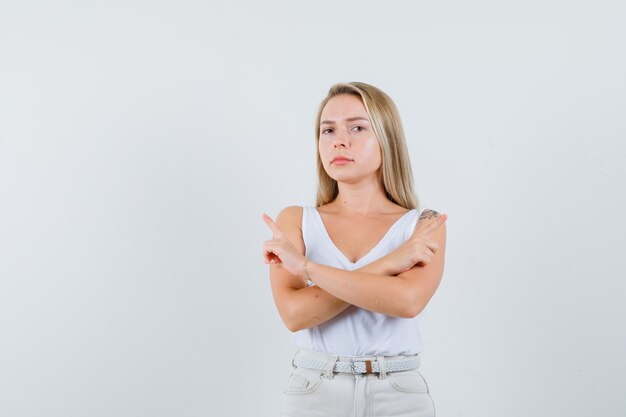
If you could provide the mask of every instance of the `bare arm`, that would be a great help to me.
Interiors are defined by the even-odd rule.
[[[351,304],[332,295],[317,285],[308,287],[304,283],[301,277],[292,274],[286,270],[279,264],[270,264],[270,279],[272,287],[273,296],[281,318],[290,331],[296,331],[315,326],[327,321],[344,311]],[[300,251],[304,256],[305,250],[301,230],[298,225],[301,224],[302,208],[297,206],[290,206],[281,211],[276,219],[276,223],[284,232],[289,239]],[[389,273],[384,257],[357,270],[357,271],[383,275]]]
[[[443,270],[443,256],[445,241],[445,230],[439,230],[433,237],[441,247],[432,263],[423,267],[417,266],[397,276],[390,275],[384,258],[355,271],[348,271],[319,264],[309,263],[308,269],[310,278],[316,282],[316,286],[306,287],[301,277],[291,273],[278,264],[270,265],[270,280],[274,299],[281,318],[290,331],[295,331],[314,326],[326,321],[340,313],[352,304],[366,309],[400,317],[413,317],[424,307],[436,289]],[[302,207],[292,206],[284,209],[277,217],[276,223],[303,255],[305,251],[300,228],[302,212]]]
[[[424,222],[424,227],[430,229],[429,238],[439,245],[430,263],[422,266],[415,265],[410,269],[395,276],[364,272],[360,270],[354,271],[348,271],[316,263],[309,262],[307,269],[309,277],[319,286],[327,292],[341,300],[365,309],[393,316],[407,318],[414,317],[422,311],[434,294],[442,278],[444,266],[446,237],[446,225],[438,220],[444,220],[437,212],[430,210],[425,216],[436,220]]]
[[[295,331],[300,330],[318,325],[329,320],[342,312],[352,304],[339,299],[316,285],[308,287],[304,287],[299,289],[294,289],[287,295],[290,299],[292,307],[288,326],[291,331]],[[382,258],[356,270],[374,274],[382,274],[386,273],[386,269],[384,259]],[[281,268],[280,265],[272,265],[271,267]],[[283,269],[283,273],[289,274],[290,273]]]

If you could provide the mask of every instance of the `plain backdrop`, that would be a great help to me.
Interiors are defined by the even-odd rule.
[[[448,214],[446,264],[442,284],[422,315],[423,367],[439,417],[616,417],[625,415],[626,287],[626,186],[626,6],[621,1],[352,1],[282,2],[140,1],[84,2],[3,1],[0,5],[0,417],[123,417],[278,416],[293,351],[292,337],[275,310],[261,244],[272,236],[260,215],[276,216],[286,205],[315,205],[315,111],[333,82],[362,81],[378,86],[395,100],[403,119],[420,205]]]

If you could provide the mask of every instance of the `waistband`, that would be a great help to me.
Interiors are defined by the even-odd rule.
[[[371,374],[378,374],[380,378],[385,378],[388,373],[405,371],[419,368],[421,361],[420,355],[400,355],[390,356],[374,355],[352,356],[341,356],[299,348],[296,351],[292,359],[292,365],[294,369],[299,367],[310,369],[323,370],[327,377],[332,377],[332,373]]]

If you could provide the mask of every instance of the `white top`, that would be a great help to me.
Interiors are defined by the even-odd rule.
[[[422,350],[422,342],[419,328],[420,314],[413,318],[400,318],[368,310],[352,305],[336,316],[320,325],[298,331],[293,333],[295,347],[342,356],[382,355],[386,356],[419,354]],[[423,210],[413,209],[406,213],[391,226],[383,237],[365,256],[353,263],[348,260],[332,241],[316,208],[303,206],[302,232],[306,250],[306,256],[313,262],[351,271],[362,267],[384,256],[398,247],[410,237]],[[315,277],[311,276],[310,280],[315,281]]]

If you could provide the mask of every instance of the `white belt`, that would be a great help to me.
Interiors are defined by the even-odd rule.
[[[343,361],[336,361],[333,368],[333,372],[338,372],[358,374],[375,373],[380,373],[380,368],[378,360],[361,360]],[[415,355],[402,359],[384,361],[385,372],[396,372],[410,370],[419,368],[421,362],[419,355]],[[328,362],[323,360],[319,360],[297,355],[292,362],[292,366],[318,370],[326,370],[328,367]]]

